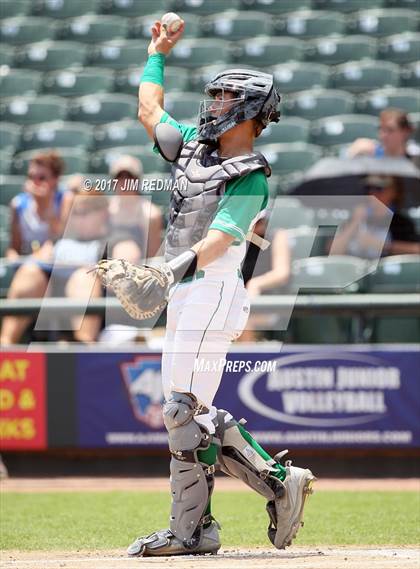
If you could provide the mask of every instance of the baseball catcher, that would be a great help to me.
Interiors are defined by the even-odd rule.
[[[215,468],[241,480],[266,499],[269,519],[268,537],[276,548],[282,549],[291,544],[302,522],[304,504],[314,478],[310,470],[282,464],[284,451],[273,458],[261,447],[244,427],[244,420],[236,421],[228,411],[214,408],[213,401],[222,377],[223,367],[216,365],[195,366],[199,359],[211,365],[225,358],[230,345],[243,332],[249,313],[249,303],[241,272],[247,238],[263,249],[267,244],[263,238],[250,237],[250,231],[267,206],[269,166],[264,157],[253,149],[254,140],[270,122],[279,122],[279,97],[270,74],[247,69],[230,69],[216,75],[205,87],[206,97],[200,107],[197,127],[178,124],[164,109],[164,70],[166,57],[183,34],[183,22],[174,34],[158,21],[153,26],[148,58],[139,87],[139,119],[154,143],[154,150],[172,164],[172,176],[177,182],[171,195],[168,227],[165,240],[165,263],[159,267],[136,267],[122,260],[103,261],[98,267],[104,283],[113,289],[126,310],[135,318],[147,318],[156,313],[167,302],[167,325],[162,358],[162,377],[165,400],[163,412],[172,457],[170,466],[171,506],[170,527],[136,539],[128,549],[128,555],[155,556],[216,553],[220,547],[219,526],[212,516],[211,503]]]

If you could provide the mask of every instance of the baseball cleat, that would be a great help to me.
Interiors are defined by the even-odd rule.
[[[187,555],[205,555],[207,554],[216,555],[221,546],[218,530],[220,527],[217,522],[213,521],[208,528],[200,528],[190,540],[182,541],[176,537],[169,529],[157,531],[145,537],[139,537],[131,544],[127,550],[127,554],[131,556],[164,556]]]
[[[268,530],[268,536],[270,540],[276,548],[281,549],[291,545],[292,541],[296,536],[299,530],[303,525],[303,512],[306,499],[308,495],[313,493],[312,485],[316,478],[309,469],[304,469],[291,466],[291,461],[286,461],[286,477],[284,481],[285,492],[284,496],[275,500],[268,502],[266,507],[270,520],[270,524]]]

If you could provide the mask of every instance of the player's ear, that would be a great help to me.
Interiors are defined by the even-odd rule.
[[[168,123],[157,123],[155,126],[153,131],[155,144],[159,152],[164,159],[170,162],[176,161],[180,154],[183,144],[183,138],[181,132],[174,126]]]

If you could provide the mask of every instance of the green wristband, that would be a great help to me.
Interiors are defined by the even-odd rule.
[[[144,68],[140,83],[147,82],[153,83],[159,85],[163,87],[164,77],[164,73],[165,55],[162,53],[157,53],[150,55]]]

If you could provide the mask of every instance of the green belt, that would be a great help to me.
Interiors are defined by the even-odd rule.
[[[195,275],[185,277],[178,282],[181,284],[186,283],[203,278],[205,276],[205,272],[204,270],[200,270],[193,274]],[[243,281],[243,276],[241,271],[239,268],[237,271],[238,277],[242,279]]]

